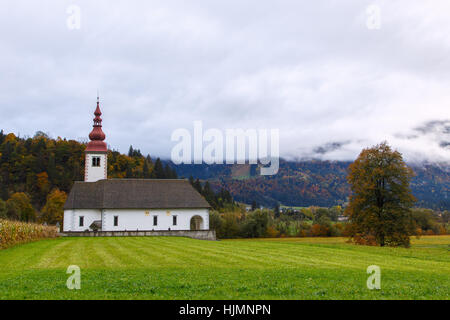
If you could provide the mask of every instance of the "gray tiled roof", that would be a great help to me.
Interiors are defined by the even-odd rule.
[[[64,209],[139,209],[192,208],[208,208],[210,207],[206,200],[195,190],[187,180],[153,179],[108,179],[95,182],[75,182],[64,206]]]

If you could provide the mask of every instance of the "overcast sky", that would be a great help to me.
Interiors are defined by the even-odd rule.
[[[421,1],[402,0],[374,1],[355,0],[301,1],[224,0],[180,1],[116,1],[54,0],[50,1],[2,0],[0,6],[0,129],[29,137],[39,130],[70,139],[86,138],[91,129],[97,89],[100,93],[104,130],[110,147],[126,153],[130,143],[147,155],[168,157],[175,143],[170,141],[171,132],[178,128],[193,129],[193,121],[202,119],[204,128],[280,129],[281,156],[293,158],[312,157],[337,160],[354,159],[362,148],[387,140],[410,160],[450,161],[450,0]],[[73,14],[67,12],[71,5],[77,5],[81,11],[80,29],[73,29]],[[370,5],[381,10],[379,21]]]

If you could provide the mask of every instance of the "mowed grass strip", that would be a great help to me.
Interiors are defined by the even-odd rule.
[[[38,241],[0,251],[0,299],[449,299],[450,289],[450,236],[437,236],[413,239],[412,249],[356,246],[347,243],[345,238],[304,238],[203,241],[184,238],[146,237],[134,238],[64,238]],[[368,290],[366,284],[367,278],[366,269],[369,265],[378,265],[381,269],[381,290]],[[66,270],[69,265],[78,265],[81,269],[81,290],[69,290],[66,286],[67,275]]]

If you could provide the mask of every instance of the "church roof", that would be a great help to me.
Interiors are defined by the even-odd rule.
[[[197,192],[187,180],[173,179],[108,179],[95,182],[75,182],[64,206],[64,209],[166,209],[189,208],[209,208],[210,206],[206,200]]]

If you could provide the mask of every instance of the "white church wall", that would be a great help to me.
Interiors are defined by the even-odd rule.
[[[73,218],[73,210],[66,210],[64,211],[63,226],[63,231],[70,231],[72,230]]]
[[[91,229],[89,227],[94,221],[101,220],[101,210],[93,209],[78,209],[74,210],[64,210],[64,231],[76,231],[74,232],[89,230]],[[83,217],[83,226],[80,226],[80,217]]]
[[[95,182],[99,180],[106,179],[107,179],[107,157],[106,153],[105,153],[99,152],[101,153],[86,153],[85,166],[85,181],[88,182]],[[100,157],[100,166],[96,167],[92,166],[92,158],[94,157]]]
[[[190,230],[190,222],[192,217],[198,215],[203,219],[203,226],[202,230],[209,230],[209,213],[208,209],[152,209],[148,210],[144,209],[107,209],[103,211],[103,224],[102,231],[144,230],[148,231],[153,230],[176,230]],[[118,216],[118,225],[114,227],[114,217]],[[157,215],[157,226],[153,225],[153,217]],[[177,216],[177,225],[173,225],[173,216]]]

